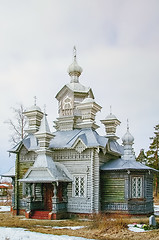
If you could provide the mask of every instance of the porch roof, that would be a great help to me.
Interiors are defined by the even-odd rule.
[[[36,161],[32,167],[30,167],[22,179],[18,180],[21,182],[32,183],[43,183],[60,182],[72,182],[72,177],[71,175],[63,164],[59,163],[54,163],[51,158],[52,157],[46,156],[45,155],[46,159],[45,160],[43,155],[42,160],[43,158],[43,164],[41,164],[41,162],[36,160]]]

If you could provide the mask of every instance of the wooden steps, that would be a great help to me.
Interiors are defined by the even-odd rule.
[[[34,219],[49,219],[49,215],[50,211],[33,211],[31,215],[31,218]]]

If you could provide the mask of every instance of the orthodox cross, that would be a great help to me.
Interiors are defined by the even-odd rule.
[[[76,58],[76,47],[74,45],[73,52],[73,56],[75,60]]]
[[[35,95],[34,98],[34,105],[36,106],[37,97]]]

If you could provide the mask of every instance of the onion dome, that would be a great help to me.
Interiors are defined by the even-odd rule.
[[[41,112],[40,106],[39,108],[36,104],[36,101],[37,99],[35,95],[34,100],[34,105],[26,109],[26,112],[36,111],[40,111]]]
[[[113,114],[112,113],[112,106],[110,106],[110,113],[111,114],[107,115],[108,116],[104,119],[109,121],[110,120],[118,120],[116,116]]]
[[[27,108],[26,112],[33,111],[40,111],[41,112],[40,106],[39,108],[37,105],[34,105],[29,108]]]
[[[129,130],[129,126],[127,121],[127,131],[123,137],[122,136],[123,145],[133,145],[134,139],[134,137],[130,134]]]
[[[78,78],[81,74],[83,70],[82,69],[78,64],[76,60],[76,48],[74,45],[73,54],[73,62],[68,68],[68,72],[71,77],[72,77],[71,82],[78,82]]]
[[[104,119],[107,120],[117,119],[117,117],[111,113]]]

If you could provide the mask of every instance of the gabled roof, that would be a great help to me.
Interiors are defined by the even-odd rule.
[[[66,131],[58,131],[54,133],[54,137],[55,136],[51,141],[50,144],[50,148],[56,149],[60,149],[69,148],[67,149],[73,148],[74,144],[78,141],[78,139],[82,140],[82,141],[88,149],[89,148],[94,147],[98,147],[105,148],[108,143],[108,138],[101,136],[94,130],[90,128],[85,128],[81,129],[77,129]],[[116,141],[110,140],[109,141],[109,146],[110,151],[115,152],[113,153],[118,153],[118,155],[121,155],[123,151],[123,149]]]
[[[105,147],[108,141],[108,139],[102,136],[99,136],[98,133],[90,128],[88,128],[83,129],[76,129],[68,131],[58,131],[54,133],[55,137],[51,140],[50,144],[50,148],[56,148],[54,149],[63,148],[71,148],[75,142],[78,138],[82,140],[87,147],[99,147],[97,146]]]
[[[38,143],[37,138],[32,134],[27,135],[21,142],[20,142],[11,149],[8,151],[11,153],[15,153],[19,152],[20,148],[24,145],[27,150],[32,151],[33,149],[33,151],[38,149],[39,147],[38,148]]]
[[[151,170],[155,171],[155,169],[149,167],[136,161],[137,160],[125,160],[121,158],[113,160],[111,160],[101,166],[100,169],[104,171],[111,171],[115,170],[113,171],[124,170],[133,170],[137,171],[136,170],[140,171],[145,170]]]

